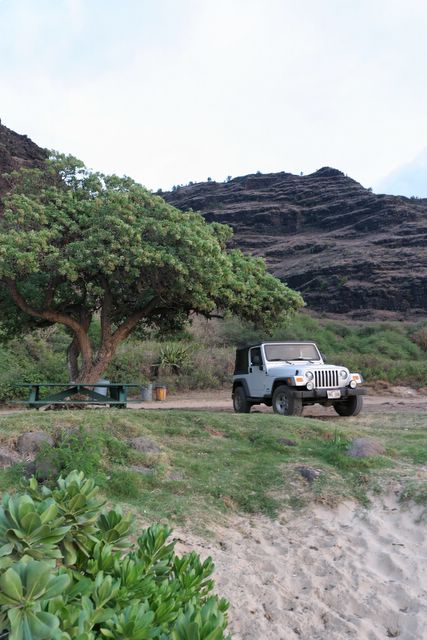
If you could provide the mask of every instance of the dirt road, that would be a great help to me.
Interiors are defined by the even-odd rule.
[[[129,406],[136,409],[163,410],[198,410],[221,411],[233,411],[231,396],[229,390],[221,390],[219,391],[209,391],[191,392],[169,396],[165,401],[158,401],[138,403]],[[427,395],[405,387],[390,388],[390,393],[379,395],[370,390],[364,398],[364,411],[377,413],[404,412],[427,412]],[[336,413],[332,407],[323,407],[319,405],[304,408],[303,416],[328,417],[338,417]],[[252,412],[272,413],[272,409],[264,405],[257,405],[252,408]]]
[[[233,411],[231,392],[227,390],[208,390],[204,391],[195,391],[169,395],[165,401],[139,402],[131,402],[127,405],[129,409],[164,410],[224,411],[229,412]],[[364,399],[364,412],[375,413],[405,412],[420,413],[425,412],[427,421],[427,394],[418,392],[414,389],[403,387],[389,388],[387,393],[379,394],[370,389]],[[320,418],[324,417],[331,418],[339,418],[332,407],[325,408],[319,405],[304,408],[303,416]],[[27,409],[18,409],[6,408],[0,411],[0,417],[14,414],[25,411]],[[272,409],[264,405],[257,405],[252,408],[252,412],[271,413]]]

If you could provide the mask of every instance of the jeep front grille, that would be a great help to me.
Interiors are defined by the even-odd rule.
[[[315,378],[315,388],[324,388],[337,387],[339,386],[338,375],[338,370],[314,370]]]

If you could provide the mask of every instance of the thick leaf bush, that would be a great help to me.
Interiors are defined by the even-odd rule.
[[[203,562],[195,552],[180,557],[175,554],[173,542],[167,542],[171,531],[165,526],[155,525],[145,530],[135,542],[131,542],[132,517],[123,515],[119,509],[107,511],[98,495],[98,487],[81,472],[73,471],[66,478],[60,477],[53,490],[41,485],[33,478],[25,484],[22,492],[4,496],[0,514],[0,637],[12,640],[126,640],[225,640],[228,602],[212,594],[213,586],[212,576],[213,564],[210,558]]]

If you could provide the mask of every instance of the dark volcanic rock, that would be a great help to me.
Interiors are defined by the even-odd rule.
[[[7,183],[3,175],[19,169],[23,167],[39,167],[48,156],[48,152],[44,149],[40,148],[25,135],[18,134],[1,124],[0,119],[0,214],[2,210],[1,199],[7,189]]]
[[[427,200],[374,194],[336,169],[325,167],[310,175],[298,176],[289,173],[257,174],[240,177],[224,183],[209,182],[180,187],[170,193],[160,194],[170,203],[184,210],[190,208],[201,212],[206,220],[226,223],[233,227],[235,233],[233,244],[246,252],[265,257],[270,272],[301,292],[310,309],[335,313],[352,312],[355,317],[366,318],[366,310],[383,310],[404,313],[427,311]]]
[[[297,467],[298,472],[301,474],[302,478],[303,476],[308,482],[312,482],[316,479],[321,475],[321,471],[307,466]]]

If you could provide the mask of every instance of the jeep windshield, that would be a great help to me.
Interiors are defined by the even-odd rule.
[[[294,361],[298,360],[309,361],[317,361],[321,359],[319,352],[314,344],[300,343],[285,343],[283,344],[268,344],[264,345],[265,354],[268,361]]]

